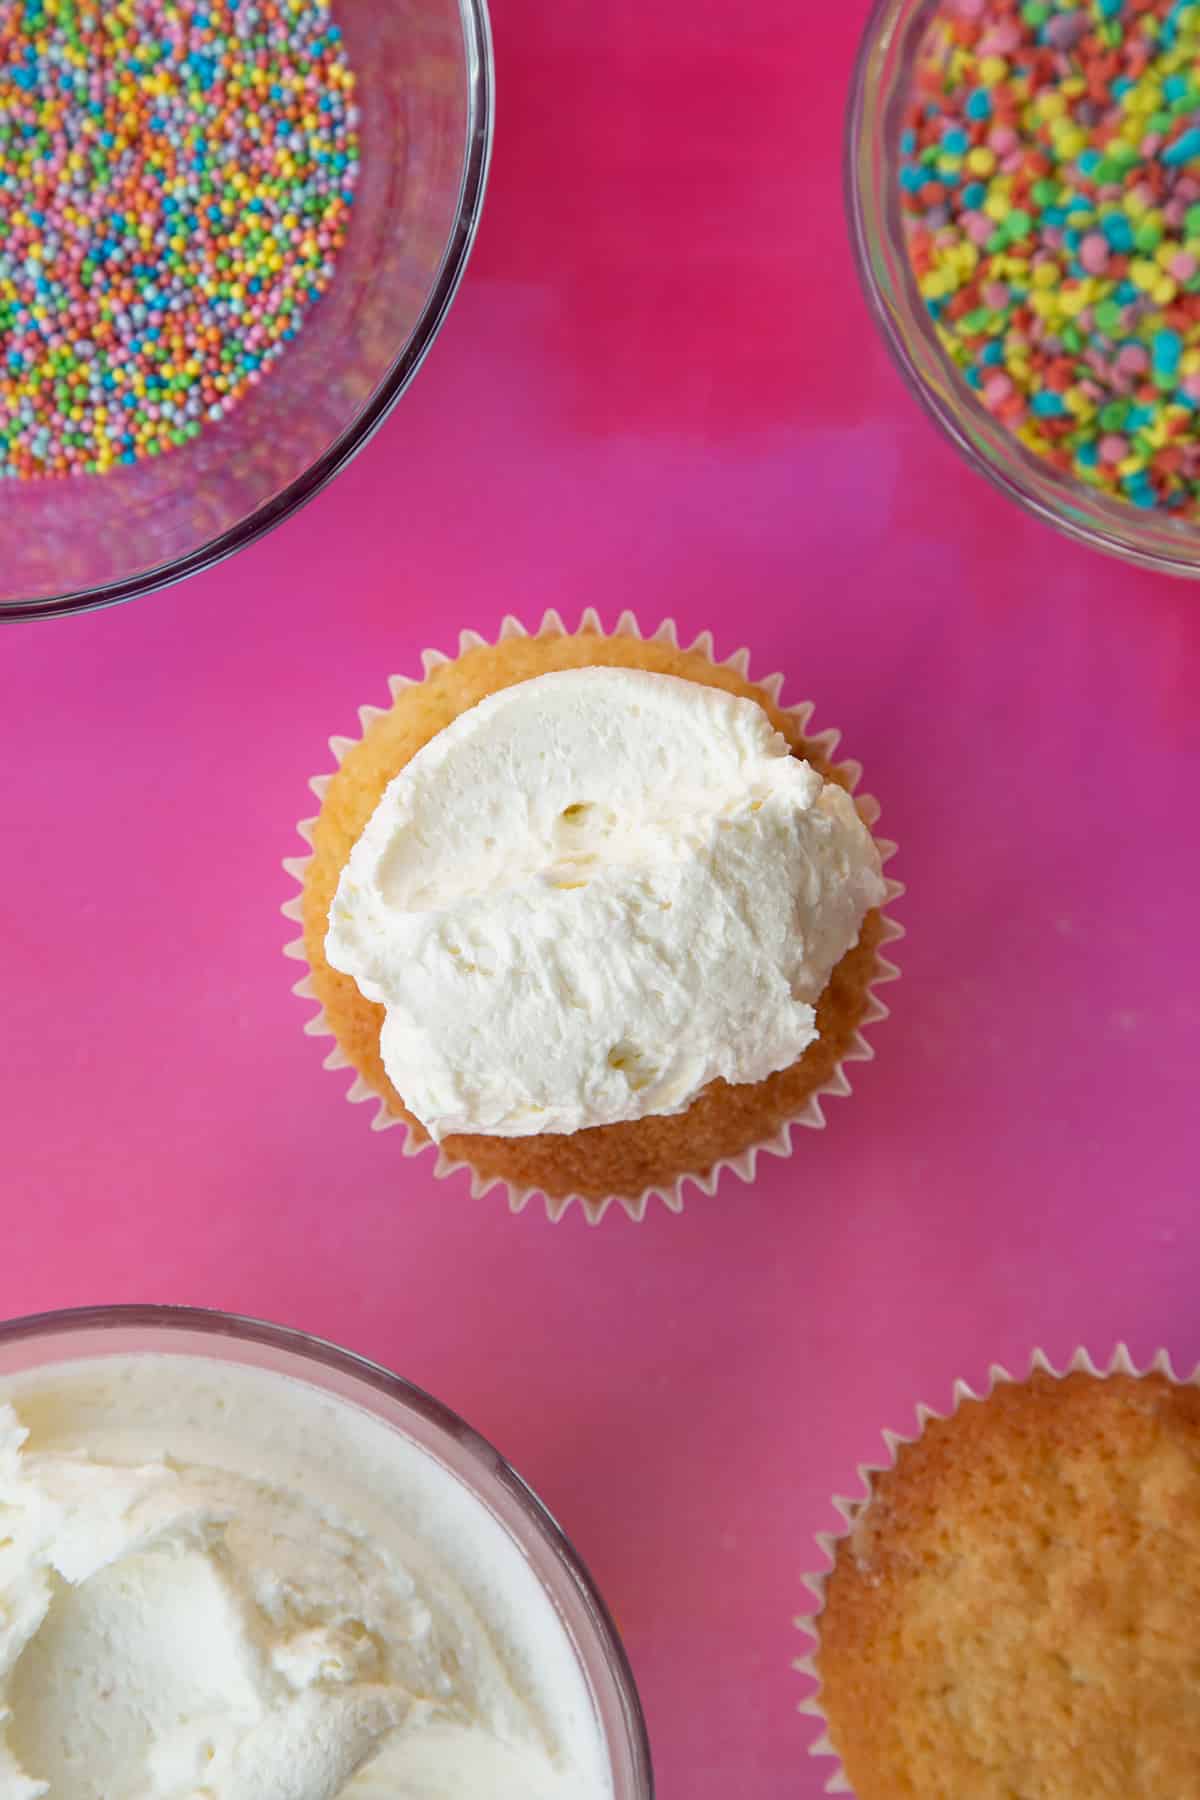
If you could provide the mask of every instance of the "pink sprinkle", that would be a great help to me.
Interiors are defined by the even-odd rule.
[[[1193,400],[1200,401],[1200,372],[1186,376],[1180,384],[1183,391]]]
[[[996,126],[988,133],[988,145],[998,155],[1006,155],[1018,146],[1019,140],[1017,134],[1013,128],[1006,126]]]
[[[1019,47],[1022,38],[1019,29],[1011,20],[1000,23],[982,35],[976,51],[977,56],[986,56],[997,55],[1004,57]]]
[[[1191,279],[1197,271],[1198,264],[1195,256],[1189,252],[1181,251],[1172,258],[1169,267],[1169,271],[1173,278],[1180,282],[1185,282]]]
[[[982,297],[986,306],[995,311],[1000,311],[1007,305],[1010,297],[1010,291],[1008,286],[1005,282],[996,281],[985,284],[982,290]]]
[[[1109,258],[1109,247],[1106,239],[1101,233],[1090,233],[1082,239],[1079,248],[1079,259],[1083,267],[1089,274],[1100,275],[1107,266]]]
[[[985,403],[990,407],[1000,406],[1013,392],[1013,382],[1007,374],[997,373],[990,376],[983,385],[982,392]]]
[[[980,246],[985,245],[996,229],[992,220],[982,213],[963,214],[963,226],[972,242]]]
[[[1151,132],[1146,134],[1140,142],[1139,149],[1142,156],[1147,159],[1152,158],[1162,146],[1164,139],[1161,133]]]
[[[1115,466],[1125,459],[1129,451],[1129,441],[1123,434],[1109,433],[1102,438],[1099,447],[1099,453],[1102,460]]]
[[[1021,172],[1024,160],[1024,154],[1019,148],[1014,150],[1003,158],[1001,164],[1002,171],[1007,174],[1016,174]]]
[[[1116,358],[1116,365],[1123,373],[1135,375],[1143,373],[1149,368],[1150,362],[1149,354],[1145,347],[1135,344],[1127,344],[1121,348]]]

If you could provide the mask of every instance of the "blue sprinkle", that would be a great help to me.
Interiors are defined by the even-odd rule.
[[[1193,126],[1187,130],[1177,139],[1162,150],[1160,160],[1168,166],[1175,167],[1195,159],[1200,159],[1200,127]]]
[[[1164,374],[1173,375],[1178,366],[1183,350],[1183,340],[1177,332],[1164,328],[1155,334],[1152,345],[1152,358],[1155,371]]]
[[[941,148],[947,154],[953,156],[962,156],[966,154],[970,146],[967,134],[960,127],[953,127],[944,133],[941,142]]]
[[[1123,212],[1113,212],[1104,216],[1100,221],[1101,229],[1110,247],[1119,254],[1129,254],[1135,249],[1135,241],[1133,227],[1128,217]]]
[[[976,122],[982,122],[988,120],[992,114],[992,103],[991,96],[985,88],[978,88],[971,93],[966,103],[965,110],[968,117]]]
[[[1066,414],[1067,408],[1060,395],[1050,390],[1045,390],[1033,395],[1030,402],[1031,409],[1037,416],[1045,418],[1061,417]]]

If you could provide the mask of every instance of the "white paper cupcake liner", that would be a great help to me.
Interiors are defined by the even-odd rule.
[[[821,1701],[820,1680],[816,1662],[827,1581],[834,1565],[837,1546],[850,1535],[871,1497],[873,1478],[893,1468],[900,1449],[917,1441],[929,1422],[953,1417],[964,1402],[987,1400],[1000,1385],[1024,1382],[1037,1371],[1059,1380],[1078,1372],[1102,1379],[1118,1374],[1140,1378],[1156,1372],[1178,1386],[1200,1385],[1200,1366],[1187,1377],[1175,1374],[1168,1351],[1160,1349],[1143,1369],[1136,1366],[1125,1343],[1118,1343],[1106,1368],[1097,1366],[1086,1349],[1077,1349],[1061,1370],[1055,1367],[1041,1349],[1034,1350],[1027,1373],[1015,1377],[999,1364],[990,1366],[985,1386],[977,1390],[961,1379],[954,1383],[951,1406],[944,1412],[923,1404],[916,1406],[916,1431],[906,1434],[884,1430],[882,1434],[886,1455],[882,1461],[858,1465],[856,1472],[862,1492],[856,1497],[835,1497],[832,1504],[844,1522],[841,1530],[817,1533],[815,1541],[826,1566],[801,1578],[813,1599],[810,1609],[793,1620],[798,1629],[813,1640],[813,1649],[793,1662],[793,1668],[811,1682],[815,1690],[799,1704],[799,1713],[819,1723],[819,1733],[808,1748],[809,1756],[830,1759],[834,1765],[825,1783],[826,1794],[854,1794],[830,1735],[828,1723]]]
[[[636,1222],[642,1222],[652,1201],[658,1198],[671,1212],[681,1212],[688,1183],[711,1196],[726,1172],[746,1183],[754,1180],[759,1155],[786,1157],[792,1153],[792,1128],[823,1129],[825,1124],[823,1101],[852,1093],[845,1064],[872,1060],[875,1053],[863,1032],[890,1014],[875,990],[899,978],[900,973],[881,948],[904,937],[904,929],[885,912],[875,975],[869,986],[866,1011],[849,1047],[829,1077],[773,1136],[717,1163],[705,1174],[684,1174],[669,1186],[650,1185],[637,1196],[614,1196],[600,1202],[577,1194],[551,1198],[535,1187],[520,1188],[498,1176],[486,1178],[442,1148],[414,1137],[405,1120],[392,1113],[386,1100],[356,1072],[345,1097],[353,1104],[375,1102],[372,1130],[404,1127],[403,1155],[416,1156],[435,1150],[434,1176],[439,1180],[466,1171],[473,1198],[503,1188],[514,1213],[541,1197],[550,1220],[559,1221],[576,1200],[594,1225],[614,1206]],[[808,733],[812,702],[783,707],[780,700],[784,677],[778,672],[759,679],[750,674],[749,651],[742,647],[720,662],[714,655],[712,632],[702,632],[689,644],[681,645],[673,619],[664,621],[653,633],[643,634],[632,612],[623,611],[612,634],[606,633],[595,609],[586,609],[575,631],[569,631],[557,610],[548,610],[532,632],[511,615],[504,617],[496,640],[595,633],[599,637],[631,637],[703,654],[715,667],[726,667],[755,682],[824,755],[853,794],[862,776],[861,765],[852,760],[832,761],[841,736],[837,730]],[[302,1027],[308,1036],[334,1037],[308,971],[302,935],[285,946],[284,955],[306,965],[306,972],[291,990],[301,998],[318,1003],[318,1011]],[[302,890],[281,907],[285,918],[302,925],[302,895],[310,854],[284,858],[283,868]],[[332,736],[328,744],[337,766],[387,708],[366,705],[359,707],[360,737]],[[881,810],[873,797],[856,794],[856,806],[872,832]],[[455,659],[438,650],[429,648],[420,653],[424,675]],[[354,1067],[335,1040],[322,1065],[330,1071]],[[477,633],[467,629],[460,634],[457,656],[490,643]],[[308,785],[322,802],[333,772],[311,778]],[[316,816],[300,821],[295,829],[307,844],[312,844]],[[396,674],[387,681],[393,700],[414,678]],[[884,909],[904,893],[903,885],[888,877]],[[894,842],[875,836],[884,864],[896,853]]]

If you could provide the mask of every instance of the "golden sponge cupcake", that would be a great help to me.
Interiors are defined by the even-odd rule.
[[[1081,1354],[1063,1377],[1037,1357],[1028,1380],[1012,1382],[1000,1372],[983,1400],[963,1389],[951,1417],[928,1417],[915,1441],[894,1442],[891,1466],[867,1472],[867,1498],[846,1508],[848,1531],[830,1546],[833,1567],[814,1585],[822,1606],[810,1623],[818,1647],[806,1666],[821,1685],[809,1709],[825,1717],[829,1737],[818,1749],[837,1756],[843,1776],[834,1785],[865,1800],[963,1800],[1129,1800],[1181,1800],[1200,1791],[1200,1387],[1174,1380],[1165,1357],[1139,1376],[1122,1350],[1104,1376]]]
[[[880,870],[890,846],[874,840],[875,805],[850,798],[859,770],[832,761],[837,736],[807,734],[808,709],[780,707],[777,681],[752,682],[743,653],[721,665],[707,637],[681,649],[670,626],[645,639],[627,614],[610,637],[590,613],[572,633],[551,613],[532,636],[509,620],[495,645],[466,633],[455,660],[427,653],[423,681],[393,680],[390,710],[363,709],[360,741],[330,740],[340,767],[317,783],[321,814],[301,827],[313,854],[288,863],[303,891],[286,910],[304,926],[293,953],[309,965],[298,990],[321,1005],[311,1029],[336,1038],[331,1064],[355,1069],[351,1098],[378,1100],[377,1123],[405,1125],[410,1149],[439,1145],[439,1174],[466,1165],[477,1190],[503,1183],[515,1207],[541,1192],[555,1217],[575,1198],[594,1219],[615,1199],[637,1218],[654,1192],[677,1208],[686,1179],[711,1189],[725,1166],[749,1178],[758,1149],[787,1153],[790,1125],[821,1123],[820,1097],[848,1090],[842,1064],[869,1054],[861,1030],[885,1012],[871,989],[894,974],[881,946],[898,932],[881,911],[894,889]]]

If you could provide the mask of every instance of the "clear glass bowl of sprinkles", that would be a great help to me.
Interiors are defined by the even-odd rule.
[[[132,0],[119,16],[96,0],[65,9],[0,6],[0,619],[72,613],[144,595],[221,561],[272,528],[320,491],[373,435],[416,373],[449,310],[475,237],[490,160],[494,110],[491,40],[485,0],[296,0],[285,9],[259,0]],[[45,129],[29,109],[55,108]]]
[[[870,308],[902,376],[921,404],[971,465],[1028,512],[1083,543],[1146,568],[1186,576],[1200,576],[1200,497],[1181,514],[1152,503],[1130,469],[1128,497],[1113,496],[1031,450],[983,400],[942,346],[926,296],[921,293],[909,251],[900,179],[913,149],[905,139],[908,107],[930,25],[948,13],[986,22],[990,14],[1045,30],[1058,17],[1070,22],[1054,29],[1066,44],[1085,26],[1099,24],[1122,33],[1138,28],[1146,11],[1163,17],[1195,11],[1194,27],[1200,28],[1200,10],[1183,0],[1099,0],[1023,0],[995,8],[992,0],[874,0],[860,48],[850,94],[845,149],[846,200],[854,254]],[[1111,355],[1133,357],[1136,370],[1116,377],[1123,392],[1094,395],[1099,423],[1084,456],[1116,459],[1122,447],[1135,455],[1140,432],[1185,431],[1200,439],[1200,413],[1189,428],[1180,404],[1165,423],[1152,405],[1135,410],[1147,382],[1157,382],[1160,400],[1176,401],[1176,392],[1164,393],[1155,360],[1162,349],[1178,358],[1185,331],[1145,332],[1150,341],[1137,347],[1126,313],[1124,345],[1121,320],[1111,321]],[[1136,173],[1120,168],[1093,216],[1083,215],[1081,239],[1106,237],[1109,271],[1129,268],[1150,286],[1167,275],[1171,236],[1200,237],[1200,213],[1173,234],[1151,195],[1137,191]],[[1200,180],[1200,95],[1188,90],[1167,116],[1145,120],[1158,127],[1157,155],[1175,146],[1175,175],[1184,161]],[[1090,113],[1084,112],[1085,129],[1072,138],[1050,139],[1062,156],[1048,155],[1047,177],[1062,184],[1076,171]],[[1087,347],[1087,314],[1064,350]],[[1075,128],[1072,116],[1057,124],[1050,120],[1058,134]],[[1061,396],[1038,400],[1057,413]],[[1117,216],[1123,211],[1129,220],[1128,240]],[[972,106],[982,112],[991,102],[982,95]],[[988,183],[981,183],[980,201],[991,196]],[[1149,211],[1148,237],[1138,236]],[[1068,116],[1078,100],[1066,95]],[[1159,277],[1145,273],[1157,261]],[[1198,110],[1180,118],[1189,103]]]

